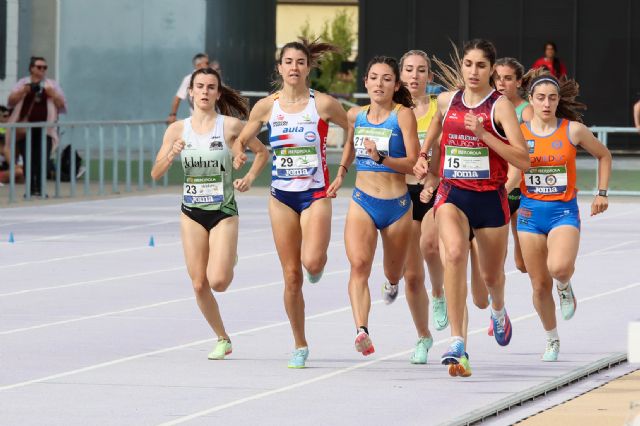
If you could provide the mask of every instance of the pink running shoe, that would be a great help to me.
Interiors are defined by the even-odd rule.
[[[367,356],[375,352],[375,350],[371,340],[368,334],[362,329],[357,335],[355,341],[355,347],[357,351],[362,353],[362,355]]]

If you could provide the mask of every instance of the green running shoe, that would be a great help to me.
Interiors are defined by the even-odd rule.
[[[294,350],[290,359],[288,363],[288,368],[292,368],[297,369],[305,368],[305,363],[309,355],[309,351],[307,347],[299,348]]]
[[[310,274],[305,268],[305,273],[306,277],[309,282],[309,283],[314,284],[320,281],[320,280],[323,275],[324,270],[321,270],[318,274],[314,275]]]
[[[219,337],[216,345],[213,351],[208,354],[208,360],[223,360],[227,354],[228,355],[232,353],[232,346],[231,341],[223,337]]]
[[[469,360],[469,355],[465,352],[463,356],[460,356],[459,363],[455,364],[449,364],[449,372],[450,376],[454,377],[458,376],[463,377],[471,377],[472,373]]]
[[[549,362],[553,362],[557,361],[559,353],[560,345],[560,341],[556,339],[547,339],[547,343],[545,351],[542,357],[542,361]]]
[[[449,325],[447,310],[446,299],[443,295],[442,297],[432,297],[432,312],[433,318],[436,328],[436,330],[440,331],[445,329]]]
[[[570,280],[565,290],[560,290],[557,285],[559,284],[556,281],[556,289],[557,289],[560,301],[560,306],[562,315],[565,320],[569,320],[574,316],[577,305],[577,301],[572,289]]]
[[[433,341],[432,337],[420,337],[416,344],[415,350],[410,360],[412,364],[426,364],[427,362],[428,353],[429,349],[433,346]]]

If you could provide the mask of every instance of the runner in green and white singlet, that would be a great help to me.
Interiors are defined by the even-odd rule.
[[[186,144],[181,153],[181,160],[184,172],[183,198],[182,205],[190,209],[195,208],[210,211],[218,210],[229,215],[237,215],[238,211],[235,199],[232,177],[232,155],[223,135],[225,116],[218,114],[214,128],[206,134],[199,134],[194,131],[191,124],[191,118],[185,119],[182,137]]]
[[[232,345],[223,323],[218,306],[211,290],[223,293],[229,286],[233,277],[233,269],[237,259],[238,227],[238,211],[233,190],[247,191],[268,160],[268,151],[256,137],[245,143],[255,154],[255,159],[251,168],[243,178],[232,181],[232,160],[230,152],[245,124],[235,117],[246,117],[249,111],[246,101],[240,94],[222,85],[219,74],[211,68],[204,68],[193,72],[188,91],[193,100],[193,115],[189,118],[172,123],[167,129],[151,173],[152,178],[157,180],[166,173],[176,157],[180,156],[184,174],[182,201],[181,232],[185,261],[199,308],[217,337],[217,344],[207,358],[220,361],[232,352]]]

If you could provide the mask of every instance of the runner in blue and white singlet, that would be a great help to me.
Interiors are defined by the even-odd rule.
[[[308,103],[303,111],[296,113],[285,113],[280,106],[279,92],[273,95],[274,99],[271,115],[267,124],[269,132],[269,141],[271,145],[273,154],[272,175],[272,195],[282,202],[290,207],[299,214],[315,200],[326,197],[326,191],[329,185],[329,174],[326,162],[326,139],[329,125],[317,113],[314,91],[310,89]]]

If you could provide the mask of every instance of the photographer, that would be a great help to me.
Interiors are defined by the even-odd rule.
[[[63,93],[56,81],[46,78],[47,64],[45,59],[41,57],[31,57],[29,67],[30,75],[19,80],[13,88],[8,98],[7,106],[14,110],[8,122],[56,122],[59,114],[66,113],[66,101]],[[31,177],[31,195],[38,196],[42,195],[41,179],[41,142],[42,128],[32,128],[31,133],[31,163],[26,165],[26,175]],[[50,157],[51,151],[57,146],[58,140],[57,131],[55,127],[46,128],[46,159]],[[16,128],[16,140],[17,154],[26,159],[26,131]],[[6,138],[9,139],[9,131]]]

